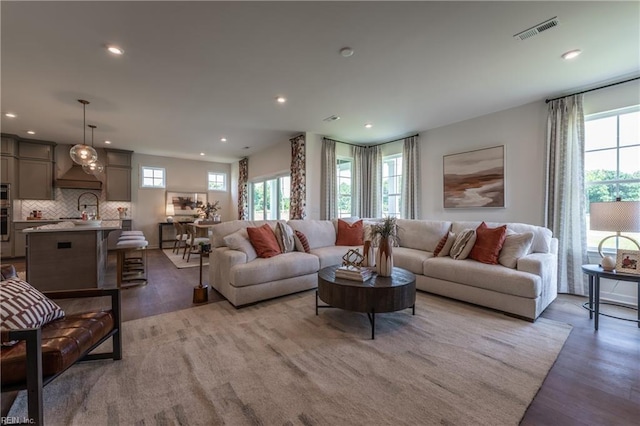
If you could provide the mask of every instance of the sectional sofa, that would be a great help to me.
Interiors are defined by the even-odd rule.
[[[528,235],[529,244],[519,258],[510,260],[509,267],[498,264],[487,264],[469,259],[454,259],[448,256],[434,256],[434,252],[445,235],[449,233],[458,234],[467,229],[476,229],[482,222],[460,222],[417,220],[398,220],[399,247],[393,247],[394,265],[412,271],[416,276],[416,287],[420,290],[498,310],[533,322],[557,296],[557,241],[548,229],[538,226],[516,223],[506,223],[509,235]],[[336,245],[337,227],[335,220],[291,220],[286,222],[292,229],[305,235],[308,241],[309,254],[298,250],[267,258],[258,258],[249,241],[246,228],[262,226],[266,223],[275,229],[278,221],[244,221],[237,220],[222,223],[212,228],[211,243],[210,284],[237,308],[260,301],[317,287],[317,272],[324,267],[341,263],[343,254],[353,247]],[[503,224],[487,223],[488,227],[497,227]]]

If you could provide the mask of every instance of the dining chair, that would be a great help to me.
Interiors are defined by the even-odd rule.
[[[185,245],[185,248],[189,237],[184,225],[178,222],[173,222],[174,227],[176,236],[175,237],[174,244],[172,252],[178,254],[183,245]]]
[[[185,226],[188,237],[184,250],[183,255],[183,260],[186,254],[187,258],[186,261],[189,262],[191,253],[200,253],[199,247],[200,243],[205,244],[210,241],[208,237],[202,237],[198,236],[197,228],[193,224],[189,224]]]

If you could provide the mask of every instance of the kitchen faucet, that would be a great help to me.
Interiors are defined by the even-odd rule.
[[[99,206],[99,198],[95,193],[89,192],[83,192],[78,198],[77,207],[79,212],[80,211],[81,205],[80,206],[80,201],[83,195],[87,194],[92,195],[96,198],[96,204],[83,204],[83,208],[86,209],[88,205],[89,206],[95,206],[96,208],[96,212],[95,219],[100,219]]]

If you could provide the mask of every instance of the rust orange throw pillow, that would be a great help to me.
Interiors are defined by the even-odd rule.
[[[268,224],[265,224],[260,227],[248,227],[247,231],[249,239],[259,258],[270,258],[282,253],[276,238],[275,234]]]
[[[343,220],[338,219],[338,229],[337,234],[336,245],[343,246],[356,246],[364,244],[363,237],[363,221],[359,220],[351,224]]]
[[[476,230],[476,241],[469,255],[470,258],[483,263],[492,264],[498,264],[499,253],[504,243],[506,237],[507,231],[506,225],[495,228],[488,228],[485,222],[483,222]]]

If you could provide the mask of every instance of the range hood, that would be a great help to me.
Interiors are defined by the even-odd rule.
[[[55,181],[58,188],[79,189],[100,190],[102,186],[102,182],[93,175],[87,174],[80,165],[75,164],[59,178]]]

